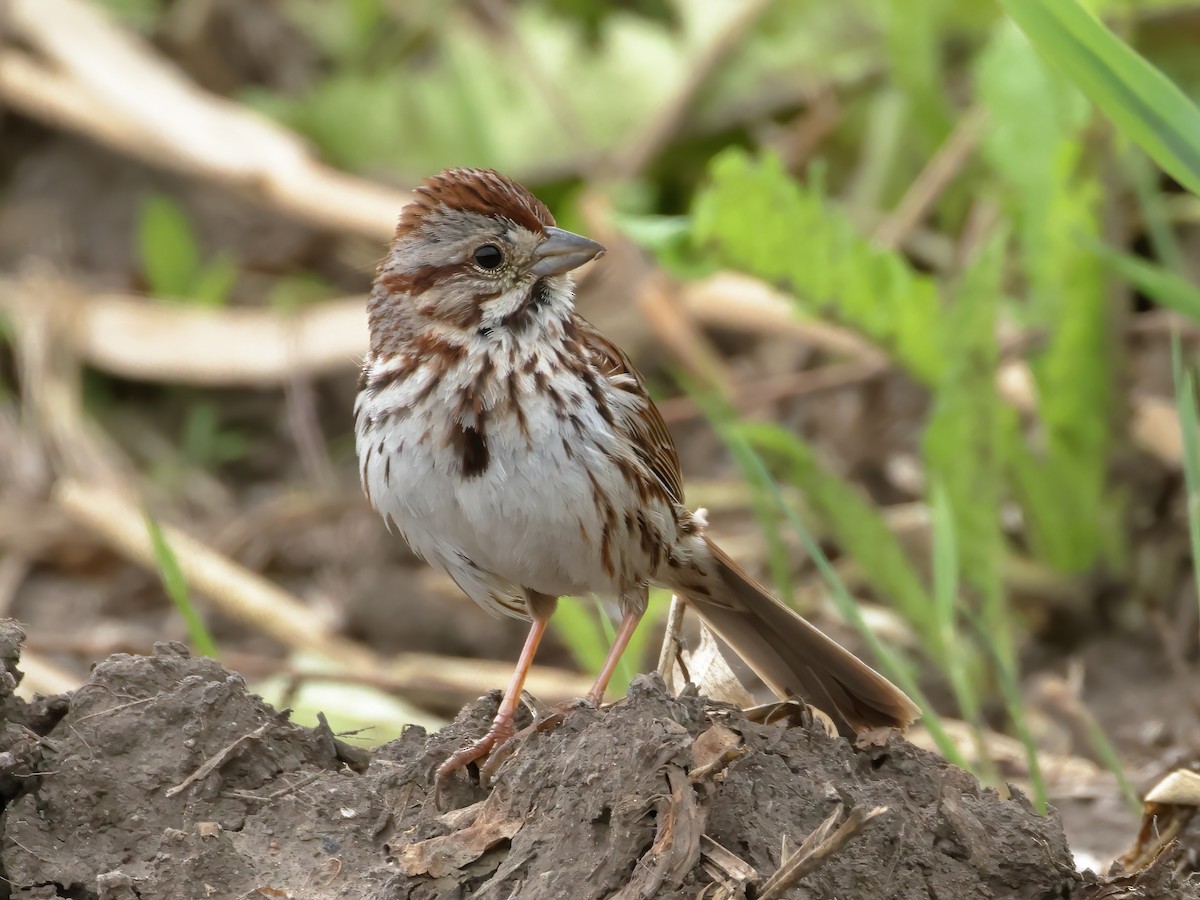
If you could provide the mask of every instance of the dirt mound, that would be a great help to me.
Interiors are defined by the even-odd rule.
[[[429,791],[433,767],[483,726],[496,706],[490,697],[467,708],[454,725],[431,737],[415,727],[372,754],[343,745],[326,730],[301,728],[245,690],[244,682],[212,660],[191,658],[179,645],[161,645],[153,657],[114,655],[74,695],[27,704],[12,696],[21,632],[0,625],[1,693],[0,786],[4,794],[1,895],[19,898],[424,898],[445,897],[548,898],[760,896],[765,881],[841,805],[850,819],[886,807],[782,896],[796,898],[1083,898],[1096,888],[1076,874],[1056,816],[1038,817],[1023,798],[1004,800],[968,775],[901,741],[860,751],[816,728],[752,724],[738,712],[694,696],[670,697],[654,677],[637,681],[628,698],[606,711],[573,710],[558,729],[532,735],[499,770],[491,793],[462,778],[448,787],[439,813]]]

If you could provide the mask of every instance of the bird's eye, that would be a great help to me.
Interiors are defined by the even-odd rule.
[[[502,263],[504,258],[503,253],[499,247],[493,244],[486,244],[481,246],[474,251],[473,258],[476,265],[485,270],[493,270],[498,268]]]

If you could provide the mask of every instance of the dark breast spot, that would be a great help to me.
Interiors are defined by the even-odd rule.
[[[478,426],[462,425],[451,431],[451,446],[459,459],[463,476],[467,478],[478,477],[485,473],[489,464],[489,449],[481,421]]]

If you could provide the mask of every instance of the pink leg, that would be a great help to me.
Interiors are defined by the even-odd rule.
[[[586,698],[590,705],[597,707],[602,703],[605,690],[644,612],[629,610],[624,613],[611,647],[600,672],[592,688]]]
[[[515,713],[523,691],[523,686],[537,649],[548,623],[548,617],[534,619],[510,682],[489,731],[480,740],[456,752],[440,765],[437,771],[437,780],[439,785],[453,773],[488,755],[493,747],[513,736]]]

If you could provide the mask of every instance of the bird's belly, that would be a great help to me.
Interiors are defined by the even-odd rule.
[[[465,474],[462,460],[449,432],[430,432],[419,416],[393,425],[369,447],[359,447],[372,505],[399,530],[418,554],[449,569],[463,559],[516,585],[554,596],[619,592],[629,575],[603,563],[600,543],[605,527],[605,509],[597,502],[596,485],[601,485],[613,515],[637,501],[602,448],[606,435],[593,430],[585,441],[550,428],[528,438],[515,423],[489,420],[486,434],[487,464],[475,474]]]

